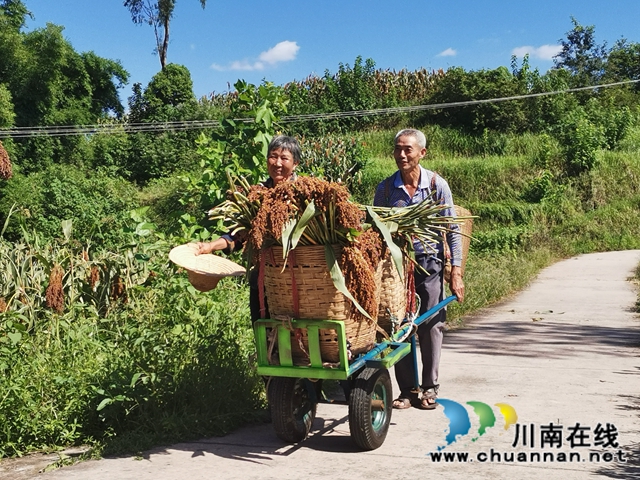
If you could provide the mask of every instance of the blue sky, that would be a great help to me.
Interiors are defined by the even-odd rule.
[[[196,97],[227,91],[240,78],[257,85],[264,79],[279,84],[302,79],[311,74],[335,73],[340,63],[352,65],[356,57],[373,58],[378,68],[398,70],[422,68],[435,69],[459,66],[469,70],[509,66],[511,55],[530,51],[532,65],[544,72],[553,65],[551,57],[557,51],[559,42],[572,27],[570,17],[574,16],[582,25],[594,25],[598,44],[605,41],[610,45],[622,37],[640,43],[640,0],[543,0],[523,2],[500,0],[466,1],[458,0],[436,1],[329,0],[317,1],[295,0],[238,0],[234,1],[208,0],[204,11],[197,0],[177,0],[172,22],[168,61],[186,66],[191,71]],[[92,51],[103,57],[120,61],[130,75],[130,83],[120,92],[123,100],[130,95],[133,82],[140,82],[144,87],[160,68],[158,57],[153,54],[155,43],[152,27],[145,25],[134,25],[122,0],[23,0],[36,19],[28,21],[27,30],[43,27],[47,22],[65,26],[64,35],[78,52]]]

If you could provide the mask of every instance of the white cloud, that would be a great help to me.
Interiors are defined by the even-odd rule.
[[[538,48],[537,54],[538,58],[547,60],[551,60],[562,51],[562,46],[558,45],[543,45]]]
[[[264,70],[266,66],[274,66],[279,63],[291,61],[295,59],[300,48],[297,44],[297,42],[283,41],[268,50],[261,53],[256,61],[247,60],[247,59],[234,61],[225,66],[220,65],[215,63],[211,65],[211,68],[218,71],[239,71],[237,70],[246,71]]]
[[[296,42],[284,41],[279,43],[270,49],[260,54],[259,59],[270,64],[274,64],[294,60],[300,47],[298,46]]]
[[[440,57],[451,56],[455,56],[457,55],[457,51],[451,48],[447,48],[447,49],[441,52],[436,56]]]
[[[513,49],[511,53],[517,57],[524,57],[527,53],[531,57],[543,60],[552,60],[554,56],[561,52],[563,46],[557,45],[543,45],[539,47],[528,46],[524,46],[518,47]]]

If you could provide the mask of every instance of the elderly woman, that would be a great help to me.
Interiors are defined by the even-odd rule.
[[[296,178],[295,170],[301,159],[301,151],[299,143],[294,137],[280,135],[273,138],[268,147],[267,160],[267,167],[269,178],[261,184],[269,189],[283,182],[291,180]],[[212,242],[197,242],[198,254],[206,254],[215,251],[222,250],[228,253],[242,246],[240,241],[232,236],[227,234]],[[250,275],[250,298],[251,320],[255,321],[261,317],[260,312],[257,269],[253,269]]]

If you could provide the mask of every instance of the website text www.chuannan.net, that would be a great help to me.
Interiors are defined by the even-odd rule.
[[[480,452],[473,454],[466,452],[431,452],[427,455],[434,463],[470,463],[474,462],[483,463],[550,463],[554,462],[561,463],[583,462],[610,463],[614,461],[624,463],[627,461],[626,454],[622,450],[612,451],[581,453],[583,452],[547,452],[523,451],[519,452],[509,451],[503,452],[497,451],[492,448],[489,452]]]

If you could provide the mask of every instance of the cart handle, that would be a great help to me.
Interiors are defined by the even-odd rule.
[[[429,320],[450,303],[458,298],[454,295],[451,295],[434,306],[428,310],[415,320],[412,324],[410,323],[403,327],[393,335],[393,341],[403,337],[413,325],[418,326],[425,322]]]

